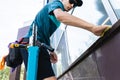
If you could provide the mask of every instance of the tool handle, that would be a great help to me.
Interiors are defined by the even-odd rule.
[[[54,52],[54,48],[53,48],[49,46],[44,43],[42,43],[38,41],[36,41],[36,45],[39,47],[44,47],[50,51],[50,52]]]

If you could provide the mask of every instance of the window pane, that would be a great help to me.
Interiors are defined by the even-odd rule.
[[[58,56],[58,60],[59,59],[57,64],[55,65],[54,69],[56,73],[57,77],[58,76],[67,69],[70,65],[88,49],[99,37],[96,36],[90,32],[83,29],[78,28],[69,26],[67,26],[67,28],[62,30],[58,33],[57,33],[58,31],[55,32],[53,36],[55,37],[53,38],[52,39],[52,44],[56,50]],[[89,22],[97,25],[101,25],[108,17],[108,16],[105,10],[101,1],[102,0],[84,0],[83,5],[83,6],[78,8],[78,7],[74,10],[73,15],[85,20]],[[107,24],[111,25],[111,22],[108,20],[109,21],[105,24]],[[65,28],[65,25],[61,25],[59,29],[61,29],[61,27],[64,27]],[[62,38],[61,36],[62,33]]]
[[[72,60],[71,64],[73,62],[82,54],[96,41],[99,37],[96,36],[90,32],[79,28],[73,27],[68,26],[66,32],[67,30],[67,35],[70,55],[71,57],[71,62]],[[106,18],[107,20],[108,16],[105,10],[101,1],[102,0],[84,0],[83,5],[82,7],[77,7],[74,12],[73,15],[74,15],[85,20],[89,22],[97,25],[101,25],[105,20]],[[111,22],[109,21],[105,24],[107,24],[111,25]]]
[[[120,0],[110,0],[110,2],[118,18],[120,19]]]

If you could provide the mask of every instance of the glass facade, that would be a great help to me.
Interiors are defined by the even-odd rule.
[[[112,24],[114,24],[119,18],[120,13],[118,12],[120,12],[119,9],[120,9],[119,4],[120,1],[118,0],[101,0],[108,15]]]
[[[51,38],[52,46],[55,48],[58,55],[58,59],[59,59],[57,64],[53,65],[56,67],[54,67],[56,75],[58,76],[64,72],[69,66],[89,48],[99,37],[96,36],[90,32],[83,29],[78,28],[64,25],[61,25],[59,29],[53,34]],[[93,0],[87,1],[89,0],[84,0],[83,5],[82,7],[77,7],[74,11],[72,15],[76,16],[89,22],[94,24],[99,25],[107,24],[111,25],[111,23],[104,7],[101,0]],[[70,11],[69,13],[71,13]]]
[[[118,19],[120,19],[120,0],[109,0],[112,7]]]

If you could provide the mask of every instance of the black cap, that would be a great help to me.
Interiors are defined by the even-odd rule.
[[[82,0],[69,0],[70,3],[75,5],[74,6],[74,7],[78,6],[82,6],[83,2]]]
[[[76,5],[77,3],[77,6],[82,6],[83,2],[82,0],[75,0],[77,1]]]

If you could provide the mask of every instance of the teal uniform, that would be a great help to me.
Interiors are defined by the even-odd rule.
[[[54,10],[57,8],[62,8],[60,9],[64,10],[63,4],[58,0],[56,0],[52,2],[47,4],[43,9],[39,11],[35,18],[34,22],[37,26],[37,31],[38,29],[37,34],[37,39],[42,42],[47,43],[45,44],[50,45],[50,37],[60,25],[60,21],[57,20],[53,13],[53,9]],[[30,29],[26,37],[30,37],[32,33],[32,24],[30,28]]]
[[[54,1],[49,3],[43,7],[44,8],[40,10],[36,16],[34,20],[33,25],[32,23],[29,30],[26,36],[24,37],[30,37],[32,34],[32,28],[34,23],[35,25],[36,23],[37,29],[37,40],[39,40],[39,41],[44,43],[48,45],[50,45],[50,37],[60,25],[60,21],[57,20],[53,13],[54,10],[58,8],[60,8],[64,11],[65,10],[63,4],[58,0],[54,0]],[[38,64],[38,69],[37,80],[43,80],[43,79],[48,77],[55,76],[55,75],[52,68],[50,60],[50,57],[48,51],[44,48],[43,47],[41,48],[40,49]]]

